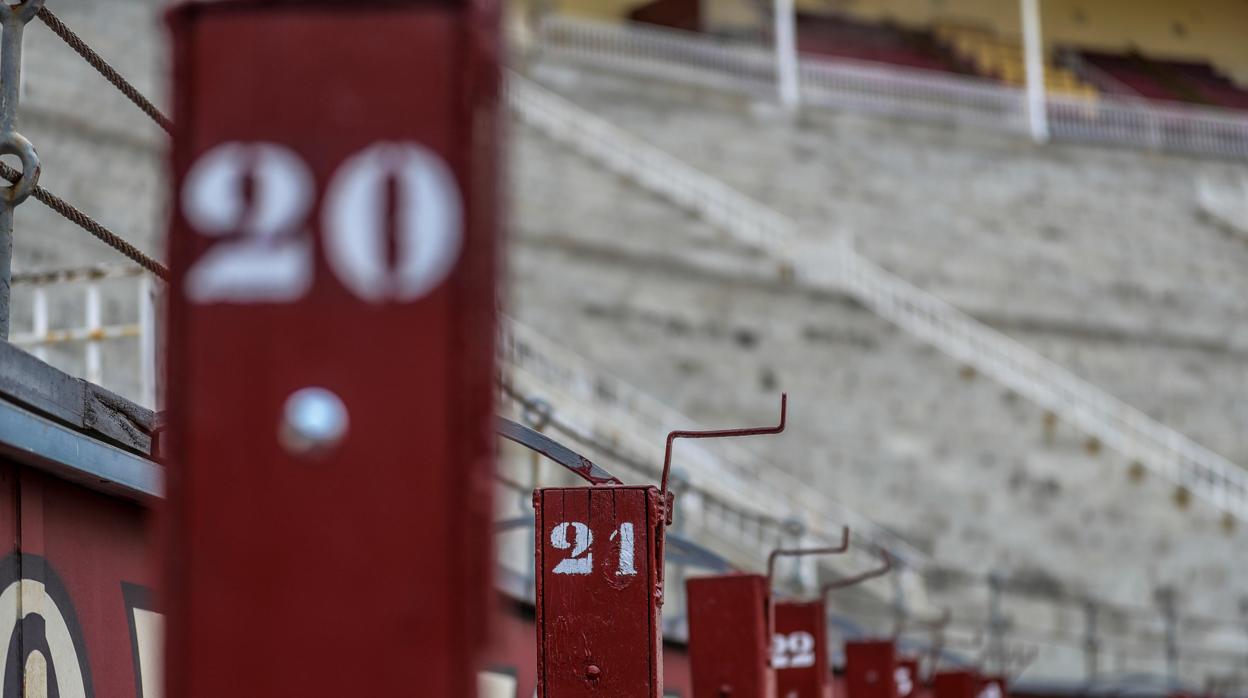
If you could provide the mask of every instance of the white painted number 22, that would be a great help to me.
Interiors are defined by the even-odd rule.
[[[324,252],[332,272],[345,287],[366,302],[414,301],[441,284],[457,260],[463,242],[461,201],[454,176],[442,159],[422,145],[409,142],[375,143],[347,159],[330,178],[320,213]],[[187,221],[204,236],[226,238],[200,257],[187,274],[185,291],[192,302],[277,303],[296,301],[309,291],[313,282],[314,248],[310,232],[316,185],[309,165],[291,149],[273,143],[230,143],[219,145],[203,155],[188,172],[182,191],[182,208]],[[389,188],[394,192],[394,263],[389,262],[387,234]]]
[[[593,554],[590,550],[593,543],[593,535],[591,529],[584,522],[561,522],[552,529],[549,542],[556,550],[570,550],[569,557],[560,561],[553,569],[553,574],[566,575],[591,575],[593,564]],[[619,540],[620,550],[616,573],[617,577],[637,575],[635,564],[635,531],[633,523],[623,523],[609,536],[612,541]]]
[[[815,640],[812,634],[800,631],[788,634],[778,633],[774,635],[772,645],[772,659],[773,667],[777,669],[804,668],[815,666]]]

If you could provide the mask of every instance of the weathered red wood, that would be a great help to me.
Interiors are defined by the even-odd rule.
[[[735,574],[714,577],[692,578],[687,581],[687,593],[690,665],[692,674],[693,698],[775,698],[775,677],[768,661],[769,642],[766,615],[769,598],[768,579],[763,575]]]
[[[774,604],[775,622],[775,636],[772,642],[772,662],[775,672],[778,698],[830,698],[831,675],[829,671],[826,622],[826,605],[821,601],[806,602],[778,602]]]
[[[951,670],[938,672],[933,678],[932,685],[934,698],[978,698],[983,684],[982,678],[977,672],[969,670]]]
[[[176,698],[239,695],[301,696],[392,695],[471,696],[490,579],[491,404],[496,268],[495,184],[497,52],[492,10],[480,3],[385,0],[235,0],[185,5],[172,14],[175,118],[169,300],[169,535],[165,549],[169,627],[167,695]],[[287,400],[309,386],[325,389],[341,400],[349,419],[345,437],[310,451],[284,432]],[[236,260],[239,245],[263,255],[285,249],[284,264],[244,263],[214,277],[221,256]],[[242,174],[222,184],[192,169],[228,155]],[[426,237],[400,237],[412,231],[438,232],[433,249]],[[257,293],[257,276],[278,287]]]
[[[145,679],[151,696],[159,689],[152,681],[160,669],[154,664],[159,648],[159,635],[153,632],[149,541],[145,525],[146,511],[138,504],[96,492],[0,458],[0,538],[6,541],[0,561],[0,635],[5,638],[3,650],[12,662],[0,677],[0,695],[138,696]],[[28,663],[32,658],[42,665],[33,671]],[[24,602],[17,604],[19,588]]]
[[[659,698],[662,694],[661,591],[659,577],[661,566],[656,546],[662,521],[659,489],[649,486],[600,486],[580,488],[545,488],[534,492],[537,586],[538,695],[542,698],[567,698],[589,696],[605,698]]]
[[[897,663],[895,644],[890,640],[848,641],[845,646],[846,665],[845,670],[847,690],[850,698],[898,698],[899,694],[896,676]]]

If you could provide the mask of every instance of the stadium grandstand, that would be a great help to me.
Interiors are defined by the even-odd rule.
[[[684,580],[723,567],[759,570],[776,546],[833,543],[843,525],[896,560],[895,573],[831,597],[831,643],[896,634],[903,647],[945,666],[978,666],[1014,677],[1013,694],[1030,695],[1248,695],[1248,308],[1248,2],[1238,0],[519,0],[508,5],[507,265],[500,412],[576,447],[629,482],[655,481],[669,428],[769,422],[777,392],[789,393],[789,429],[782,438],[683,446],[676,465],[674,538],[715,554],[669,563],[663,633],[676,646],[689,638]],[[152,409],[158,408],[160,282],[36,202],[21,207],[14,236],[13,343],[52,365]],[[42,156],[42,183],[158,259],[169,205],[165,137],[43,24],[30,24],[23,67],[22,128]],[[157,0],[47,0],[48,6],[140,89],[164,106],[169,63]],[[500,589],[525,609],[535,594],[532,488],[575,480],[516,445],[504,445],[496,515]],[[798,598],[871,562],[866,554],[780,563],[783,593]],[[531,694],[504,671],[482,677],[486,698]]]

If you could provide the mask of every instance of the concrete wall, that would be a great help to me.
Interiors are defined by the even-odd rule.
[[[1084,656],[1070,636],[1083,594],[1139,611],[1112,622],[1119,649],[1103,656],[1105,670],[1158,670],[1163,655],[1154,594],[1174,585],[1184,614],[1232,618],[1238,613],[1243,531],[1211,509],[1192,502],[1061,424],[1047,425],[1044,412],[912,339],[842,296],[778,281],[772,263],[529,131],[520,130],[514,205],[517,223],[512,313],[677,408],[719,425],[760,420],[776,391],[789,390],[793,408],[790,433],[766,447],[769,458],[816,488],[854,505],[954,570],[980,577],[994,569],[1014,578],[1043,580],[1011,607],[1018,633],[1057,633],[1065,639],[1042,653],[1035,677],[1080,674]],[[1241,434],[1246,380],[1239,266],[1248,261],[1248,247],[1197,216],[1192,181],[1209,170],[1244,171],[1239,165],[1084,147],[1035,147],[1011,137],[842,115],[781,119],[747,102],[548,63],[536,73],[564,95],[801,221],[800,249],[817,256],[846,234],[868,255],[1242,463],[1248,456]],[[986,623],[983,586],[952,585],[934,598]],[[1203,651],[1242,650],[1242,639],[1223,628],[1186,637]],[[1192,658],[1184,675],[1207,677],[1217,670]]]

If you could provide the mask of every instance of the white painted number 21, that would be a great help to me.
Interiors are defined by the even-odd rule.
[[[411,301],[421,298],[444,281],[458,257],[463,242],[461,202],[454,176],[441,158],[423,146],[412,142],[384,142],[371,145],[347,159],[332,176],[325,191],[320,218],[325,257],[336,278],[355,295],[368,302]],[[224,239],[199,258],[187,274],[185,291],[192,302],[279,303],[296,301],[309,291],[313,282],[314,246],[310,230],[316,191],[311,169],[295,151],[277,144],[232,142],[219,145],[203,155],[188,172],[182,191],[182,208],[187,221],[202,235]],[[389,261],[388,206],[393,205],[394,261]]]
[[[593,564],[593,554],[590,549],[593,543],[593,533],[586,523],[572,521],[559,523],[551,530],[550,543],[556,550],[570,550],[569,557],[561,560],[554,568],[552,573],[562,575],[591,575]],[[635,531],[633,523],[623,523],[609,536],[612,541],[618,540],[620,544],[620,551],[616,572],[616,576],[631,576],[637,574],[635,563]]]

